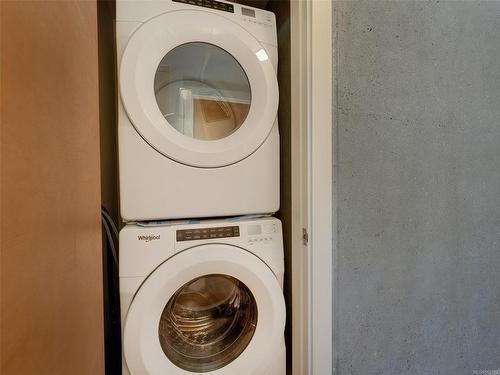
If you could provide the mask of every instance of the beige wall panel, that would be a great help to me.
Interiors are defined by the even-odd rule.
[[[4,375],[43,374],[103,374],[103,348],[101,238],[99,213],[100,205],[97,40],[96,5],[94,1],[68,2],[17,2],[3,1],[1,5],[1,188],[1,353],[0,373]]]

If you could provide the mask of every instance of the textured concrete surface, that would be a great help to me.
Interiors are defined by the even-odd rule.
[[[356,374],[473,374],[475,370],[500,370],[500,2],[456,1],[336,1],[337,94],[336,115],[338,138],[339,251],[336,255],[335,338],[337,371],[339,375]]]

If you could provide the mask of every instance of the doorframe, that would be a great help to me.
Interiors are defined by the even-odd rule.
[[[336,240],[336,209],[334,212],[334,168],[336,151],[334,147],[333,110],[334,93],[333,88],[333,7],[331,1],[313,0],[292,0],[290,4],[291,46],[291,65],[292,187],[292,369],[292,375],[325,375],[334,373],[333,322],[333,264]]]

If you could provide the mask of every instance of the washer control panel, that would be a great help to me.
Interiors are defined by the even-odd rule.
[[[227,226],[223,227],[218,227],[202,228],[190,229],[176,230],[176,239],[178,242],[206,239],[215,239],[236,237],[240,237],[240,231],[239,226]]]
[[[267,223],[251,225],[248,225],[247,228],[248,241],[249,245],[260,244],[266,243],[274,240],[274,235],[278,229],[276,223],[272,222]]]
[[[207,8],[224,11],[227,12],[234,13],[234,6],[231,4],[226,3],[214,0],[171,0],[174,2],[182,3]]]

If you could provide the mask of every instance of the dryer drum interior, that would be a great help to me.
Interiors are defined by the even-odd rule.
[[[201,140],[215,140],[227,137],[239,128],[247,117],[251,103],[251,90],[248,78],[244,70],[235,58],[223,49],[212,44],[200,42],[190,42],[176,47],[167,53],[158,66],[154,80],[155,97],[160,110],[170,126],[186,136]]]
[[[256,301],[250,290],[240,281],[228,275],[212,274],[199,277],[185,284],[170,298],[161,315],[158,332],[162,350],[172,363],[185,370],[193,372],[207,372],[216,370],[225,366],[238,357],[245,349],[251,340],[256,328],[258,317],[258,311]]]

